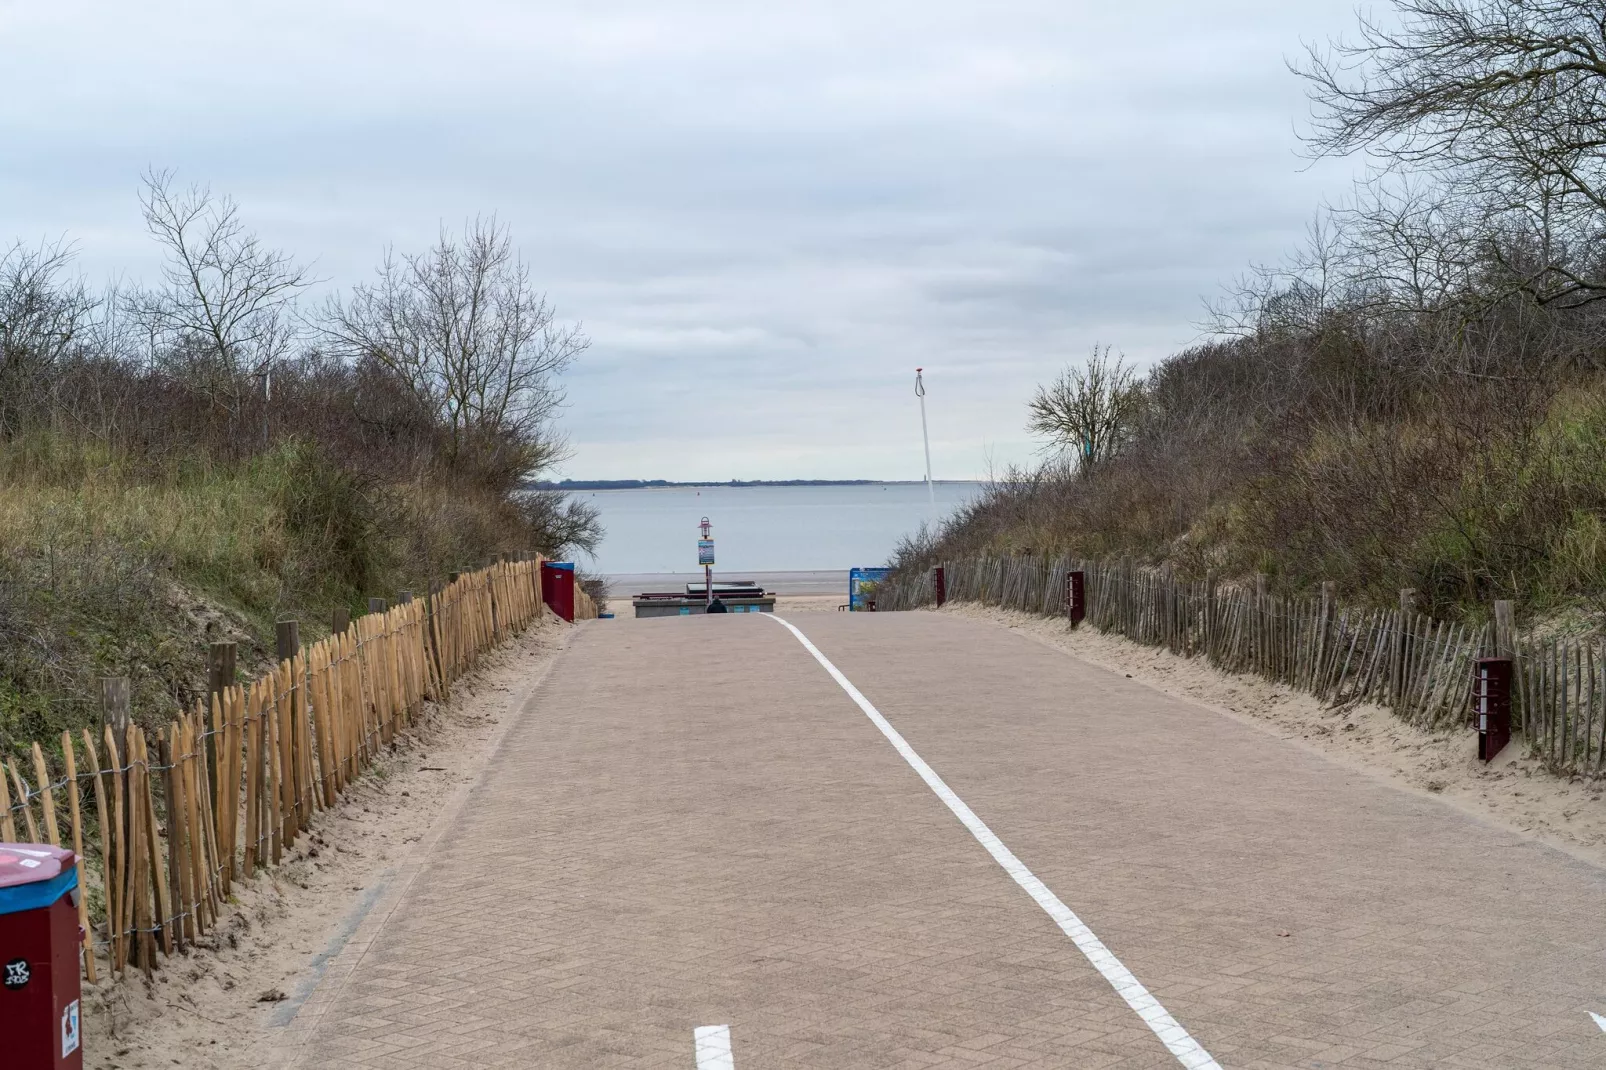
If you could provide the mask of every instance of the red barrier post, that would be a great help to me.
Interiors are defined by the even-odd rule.
[[[1083,621],[1086,615],[1085,602],[1085,572],[1079,570],[1067,572],[1064,600],[1067,617],[1073,629]]]
[[[1472,700],[1474,725],[1478,733],[1478,758],[1485,762],[1492,760],[1509,741],[1511,722],[1511,697],[1513,669],[1512,659],[1501,657],[1478,658],[1474,666]]]

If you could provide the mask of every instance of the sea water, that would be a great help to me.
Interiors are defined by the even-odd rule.
[[[603,574],[697,572],[698,521],[705,516],[711,521],[719,571],[753,571],[836,570],[885,564],[900,539],[974,499],[983,485],[976,482],[935,483],[936,506],[929,504],[926,484],[875,484],[836,486],[672,487],[570,492],[573,497],[597,506],[606,533],[594,557],[580,557],[582,566]]]

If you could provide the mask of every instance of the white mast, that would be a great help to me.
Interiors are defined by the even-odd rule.
[[[916,372],[915,394],[920,400],[920,405],[925,458],[925,478],[928,489],[928,498],[933,511],[935,504],[932,476],[931,461],[925,402],[925,390],[922,378],[922,368],[917,367]]]

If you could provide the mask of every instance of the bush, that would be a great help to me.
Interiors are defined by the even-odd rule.
[[[157,724],[196,695],[206,640],[242,641],[241,668],[269,655],[253,638],[270,636],[275,619],[297,617],[311,639],[337,606],[360,611],[368,596],[427,591],[431,581],[505,551],[535,550],[554,556],[594,546],[600,534],[594,510],[551,493],[525,494],[522,484],[562,457],[562,440],[551,424],[563,397],[557,377],[589,344],[535,289],[504,226],[482,219],[407,262],[405,279],[389,261],[376,282],[310,316],[294,304],[311,279],[293,258],[256,240],[231,200],[152,172],[140,202],[166,262],[156,284],[93,295],[72,273],[70,244],[0,248],[0,752],[98,719],[98,675],[127,675],[134,681],[136,716]],[[496,294],[489,303],[459,301],[468,292]]]
[[[1349,365],[1288,359],[1302,342],[1266,343],[1258,340],[1214,344],[1171,358],[1148,376],[1146,417],[1126,451],[1085,473],[1058,463],[1007,473],[935,533],[905,541],[895,561],[902,568],[924,568],[939,558],[977,553],[1030,551],[1095,558],[1129,556],[1199,577],[1211,570],[1231,578],[1266,571],[1282,589],[1307,590],[1332,579],[1348,597],[1391,605],[1400,587],[1416,587],[1424,605],[1444,614],[1481,613],[1494,598],[1512,598],[1540,610],[1606,601],[1606,376],[1590,368],[1547,363],[1523,373],[1522,381],[1412,374],[1387,352],[1352,354]],[[1287,381],[1269,388],[1258,369],[1274,354]]]

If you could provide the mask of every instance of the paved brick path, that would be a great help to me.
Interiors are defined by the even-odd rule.
[[[790,1067],[1176,1067],[1179,1063],[1046,915],[994,862],[791,634],[771,620],[738,615],[587,624],[503,742],[480,783],[418,864],[417,876],[333,968],[298,1018],[299,1064],[307,1068],[693,1067],[693,1028],[729,1023],[738,1070]],[[1606,1012],[1606,872],[1347,770],[1224,717],[1087,665],[995,626],[937,614],[801,615],[796,622],[1029,868],[1072,908],[1223,1067],[1606,1067],[1606,1038],[1586,1012]]]

